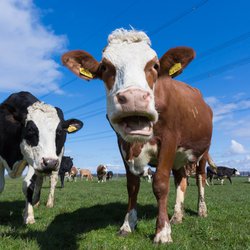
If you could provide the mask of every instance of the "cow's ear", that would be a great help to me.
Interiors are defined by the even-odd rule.
[[[193,60],[195,56],[195,52],[192,48],[186,47],[177,47],[171,49],[164,54],[160,59],[160,76],[167,75],[172,77],[173,78],[182,73],[183,69]]]
[[[90,80],[96,78],[98,78],[98,74],[99,62],[98,62],[88,53],[82,50],[73,50],[75,51],[70,51],[64,54],[63,54],[61,59],[63,64],[64,65],[69,69],[76,75],[81,78],[86,80]]]
[[[81,129],[83,126],[83,122],[79,121],[81,120],[75,119],[71,119],[64,121],[63,125],[63,129],[68,133],[74,133]]]

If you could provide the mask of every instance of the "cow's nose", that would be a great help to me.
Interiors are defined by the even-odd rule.
[[[45,170],[49,170],[54,171],[52,170],[57,170],[57,168],[59,164],[59,160],[50,158],[43,158],[43,169]]]
[[[117,93],[116,96],[117,102],[121,105],[131,106],[131,107],[135,105],[136,106],[147,106],[151,99],[150,93],[147,91],[146,91],[139,89],[127,89],[127,90]]]

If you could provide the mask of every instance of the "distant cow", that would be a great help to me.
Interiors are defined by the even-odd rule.
[[[116,133],[120,150],[126,170],[128,198],[128,205],[123,225],[120,229],[120,234],[126,235],[134,231],[137,223],[137,197],[140,186],[140,177],[143,172],[144,167],[148,165],[156,167],[156,172],[153,179],[153,191],[157,201],[158,211],[154,243],[165,243],[172,242],[171,229],[167,207],[169,192],[170,173],[173,172],[176,182],[176,203],[173,217],[175,222],[182,222],[184,211],[183,207],[186,188],[186,182],[184,166],[190,163],[197,163],[198,209],[198,215],[205,218],[207,214],[204,192],[206,178],[205,173],[206,158],[210,147],[212,134],[212,110],[205,102],[201,93],[198,89],[179,81],[174,80],[195,57],[195,53],[192,48],[184,47],[178,47],[170,49],[159,59],[156,51],[152,48],[150,38],[142,31],[121,29],[114,30],[108,37],[108,43],[102,51],[102,58],[99,63],[91,54],[83,50],[69,51],[62,56],[62,62],[77,76],[86,80],[99,79],[103,81],[105,86],[107,103],[107,118]]]
[[[73,165],[73,158],[72,158],[68,156],[63,156],[62,159],[58,174],[59,174],[61,182],[61,188],[65,187],[64,186],[65,173],[68,172],[70,172]]]
[[[148,180],[146,181],[151,182],[153,176],[153,172],[150,167],[144,167],[144,171],[142,175],[143,179]]]
[[[9,176],[13,178],[21,176],[23,170],[28,164],[28,171],[23,183],[23,192],[26,197],[26,206],[24,212],[24,224],[31,224],[35,222],[34,215],[33,204],[39,204],[42,183],[44,175],[50,175],[51,186],[47,204],[48,207],[52,207],[54,203],[54,192],[58,177],[58,171],[64,150],[64,145],[67,133],[77,132],[84,124],[80,121],[75,119],[65,120],[61,109],[41,102],[29,92],[20,92],[10,95],[0,106],[0,193],[4,188],[4,169],[8,171]]]
[[[107,180],[111,180],[113,177],[113,172],[112,171],[108,171],[107,174]]]
[[[108,170],[107,172],[107,167],[104,165],[99,165],[97,168],[97,174],[98,182],[106,182],[107,174]]]
[[[221,185],[223,185],[225,177],[226,178],[230,181],[231,185],[232,183],[231,177],[237,175],[235,176],[240,175],[240,173],[237,169],[233,168],[230,168],[222,166],[218,166],[217,168],[217,172],[210,168],[212,167],[207,167],[207,179],[209,179],[210,183],[214,184],[213,183],[213,179],[217,179],[221,180]]]
[[[84,177],[86,177],[86,181],[91,180],[92,182],[93,178],[93,177],[90,170],[88,169],[80,169],[79,172],[81,180],[83,180]]]
[[[79,173],[79,169],[74,166],[73,166],[70,171],[69,174],[69,179],[75,181],[76,183],[77,176]]]

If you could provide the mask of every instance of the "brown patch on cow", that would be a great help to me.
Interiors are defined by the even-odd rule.
[[[125,151],[126,155],[126,159],[124,160],[129,161],[130,161],[139,156],[141,152],[144,145],[144,143],[129,143],[125,141],[121,138],[118,139],[120,139],[119,142],[120,143],[123,150]]]
[[[195,52],[192,48],[184,47],[177,47],[172,49],[171,49],[164,54],[160,59],[160,76],[167,75],[169,76],[169,71],[171,67],[178,63],[181,63],[181,69],[172,75],[171,76],[171,77],[175,77],[180,74],[187,65],[193,60],[195,56]]]
[[[99,69],[99,77],[103,80],[105,84],[109,91],[110,90],[111,90],[114,84],[116,75],[116,70],[114,65],[108,60],[104,58],[100,64]]]
[[[159,62],[157,58],[155,56],[155,58],[149,61],[146,65],[144,69],[146,77],[146,79],[151,89],[153,89],[154,83],[157,81],[158,75],[160,68]]]
[[[63,55],[61,60],[62,60],[63,65],[64,65],[70,69],[74,74],[81,78],[86,80],[90,80],[91,79],[81,74],[80,73],[80,68],[84,68],[84,69],[89,71],[93,76],[93,78],[99,77],[98,76],[99,62],[98,62],[88,53],[82,50],[73,50],[75,51],[70,51],[64,54]]]

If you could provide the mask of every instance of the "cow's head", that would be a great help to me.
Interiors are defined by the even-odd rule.
[[[76,119],[64,120],[63,113],[60,109],[44,103],[38,101],[32,105],[28,107],[28,112],[26,117],[25,117],[22,135],[21,144],[21,150],[24,157],[28,164],[34,167],[35,170],[41,173],[49,173],[52,171],[57,171],[60,165],[62,156],[64,152],[64,145],[66,138],[66,134],[75,132],[79,130],[83,126],[82,122]]]
[[[103,51],[101,63],[97,62],[88,52],[78,50],[65,53],[62,57],[62,62],[74,73],[82,79],[89,80],[96,78],[102,79],[105,84],[107,96],[107,115],[112,127],[119,134],[128,142],[149,140],[153,133],[153,124],[157,122],[158,118],[158,113],[155,106],[154,93],[154,87],[159,77],[173,77],[179,74],[194,57],[194,52],[191,48],[183,47],[174,48],[165,53],[159,61],[156,53],[151,47],[151,42],[147,35],[142,31],[117,29],[108,37],[108,44]]]

